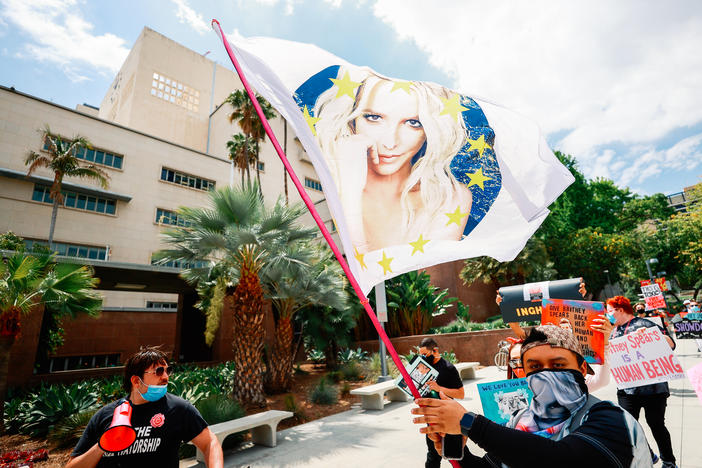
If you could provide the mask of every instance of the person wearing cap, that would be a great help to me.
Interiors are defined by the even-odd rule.
[[[139,467],[150,468],[179,467],[179,448],[181,443],[190,441],[201,450],[208,468],[222,468],[223,456],[219,441],[195,407],[184,399],[170,394],[166,391],[172,368],[168,366],[166,354],[156,347],[142,347],[140,351],[131,356],[125,364],[123,384],[127,397],[106,405],[93,415],[72,453],[66,468]],[[111,426],[115,408],[127,400],[132,408],[130,424],[136,433],[136,439],[132,445],[119,452],[106,452],[101,445],[100,438]]]
[[[665,415],[667,404],[667,400],[670,394],[667,381],[653,384],[618,390],[617,395],[619,405],[630,413],[638,420],[641,410],[645,411],[646,421],[650,428],[659,450],[663,468],[672,468],[677,466],[673,452],[670,433],[665,425]],[[630,301],[625,296],[616,296],[607,300],[607,314],[615,318],[614,327],[609,340],[632,333],[642,332],[648,328],[656,328],[660,330],[671,349],[675,349],[676,344],[665,327],[661,327],[654,322],[644,318],[635,317]]]
[[[542,325],[532,330],[522,345],[521,354],[528,385],[534,396],[528,407],[514,414],[505,427],[467,410],[457,401],[446,399],[416,399],[418,407],[412,409],[415,424],[429,424],[419,430],[431,437],[440,452],[442,434],[463,434],[487,452],[484,457],[474,456],[466,446],[460,465],[464,467],[558,467],[595,466],[599,468],[610,467],[652,467],[652,461],[643,430],[632,416],[614,403],[597,399],[588,393],[584,377],[592,371],[583,357],[578,342],[569,330],[553,325]]]

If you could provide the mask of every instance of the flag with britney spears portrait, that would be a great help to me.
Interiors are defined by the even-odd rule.
[[[315,46],[270,38],[238,38],[231,41],[244,73],[257,92],[264,96],[293,128],[314,165],[339,234],[349,265],[365,294],[377,283],[405,272],[455,260],[485,255],[501,261],[513,260],[548,214],[547,208],[574,179],[553,154],[535,123],[501,106],[431,83],[385,77],[366,67],[355,66]]]

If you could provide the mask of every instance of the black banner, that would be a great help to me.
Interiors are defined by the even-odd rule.
[[[698,320],[688,320],[686,317],[674,324],[675,330],[675,334],[677,339],[702,339],[702,321]]]
[[[503,299],[499,307],[505,323],[527,321],[541,321],[542,299],[568,299],[579,300],[583,299],[578,290],[583,278],[572,278],[562,280],[550,281],[503,287],[498,290]]]

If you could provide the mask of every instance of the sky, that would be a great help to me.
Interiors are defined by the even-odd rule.
[[[385,75],[406,79],[432,81],[469,95],[496,102],[532,118],[539,124],[552,148],[573,155],[587,178],[606,177],[638,194],[675,193],[702,180],[702,2],[695,0],[650,1],[646,0],[501,1],[447,0],[432,3],[425,0],[124,0],[113,2],[93,0],[0,0],[0,84],[72,108],[81,103],[98,106],[144,25],[226,66],[231,65],[209,21],[217,18],[227,34],[266,36],[313,43],[357,65],[366,65]]]

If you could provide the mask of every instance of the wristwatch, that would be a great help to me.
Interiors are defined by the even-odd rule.
[[[462,417],[460,421],[461,433],[466,436],[468,436],[476,416],[476,414],[468,410]]]

